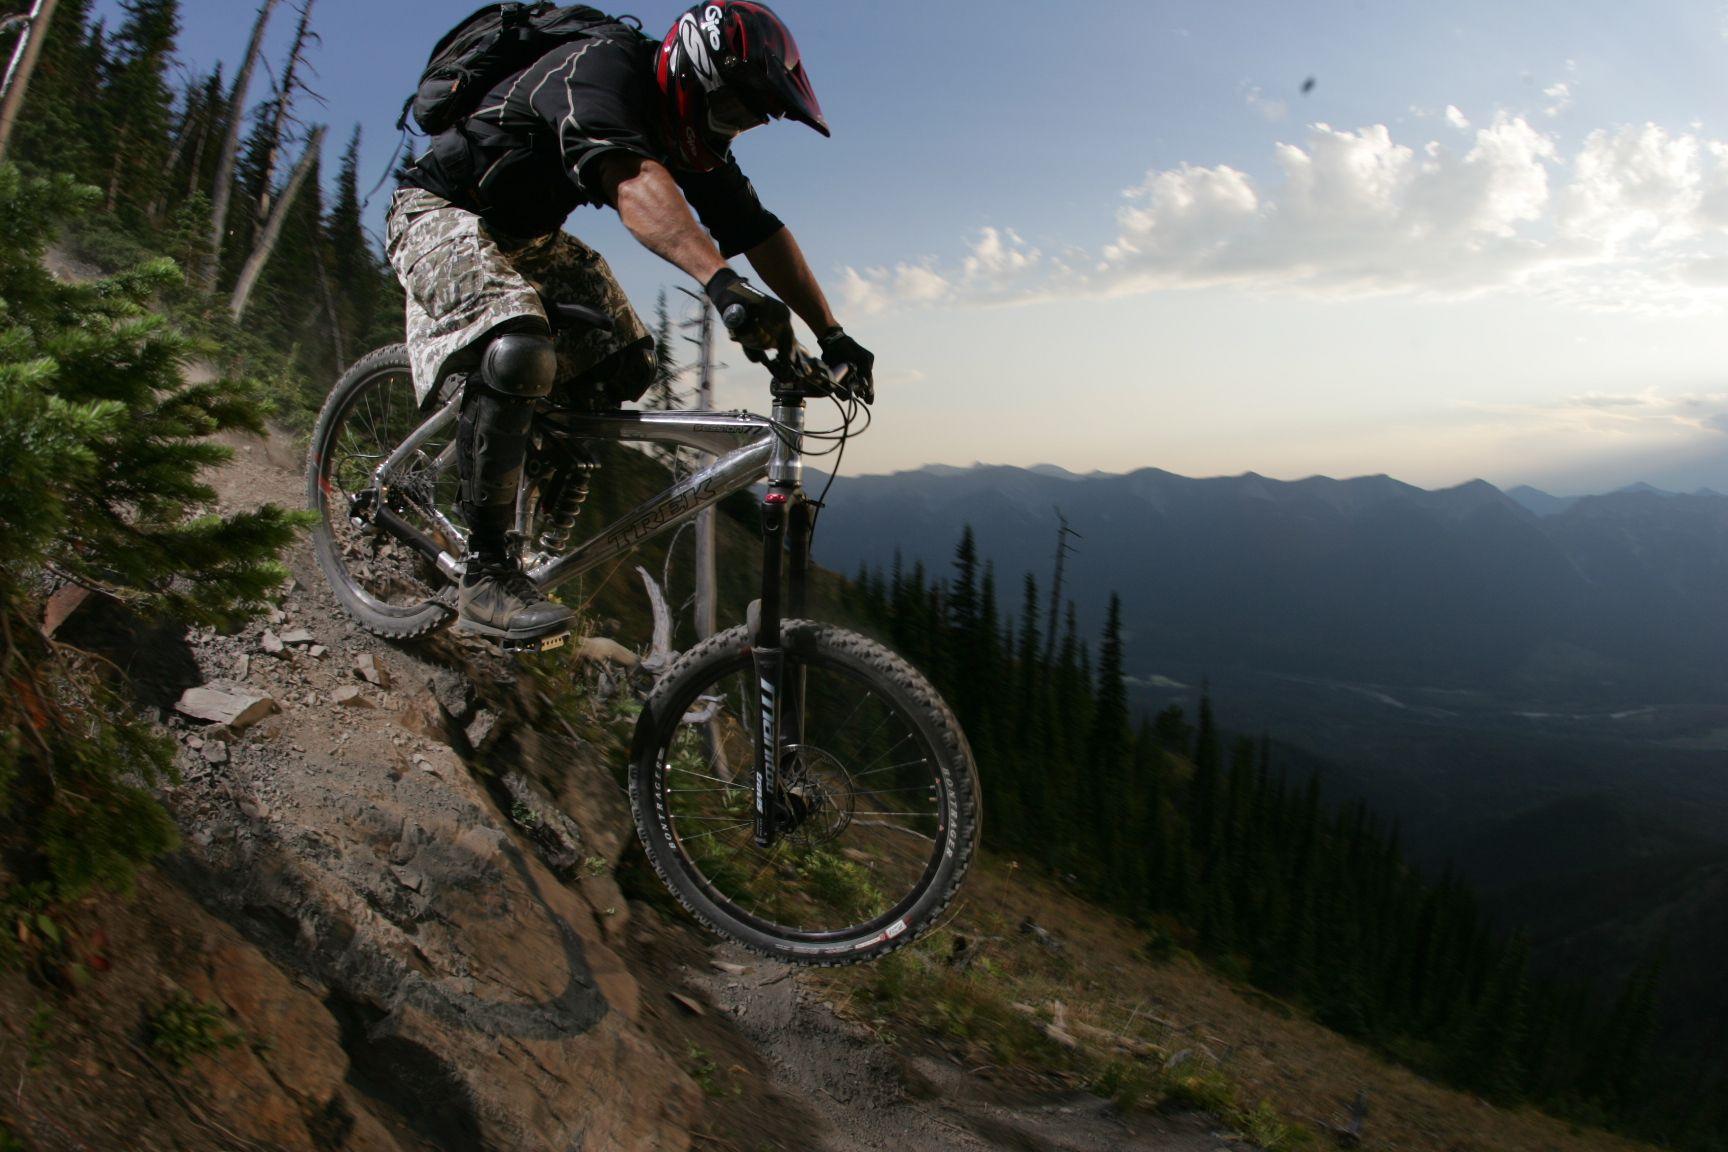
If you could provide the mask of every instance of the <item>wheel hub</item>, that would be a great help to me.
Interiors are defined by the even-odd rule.
[[[851,822],[853,806],[853,791],[850,776],[835,756],[807,745],[789,748],[774,806],[777,832],[805,847],[816,847],[836,840]]]

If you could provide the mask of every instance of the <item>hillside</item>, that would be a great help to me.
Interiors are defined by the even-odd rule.
[[[1060,508],[1080,535],[1065,578],[1085,635],[1114,589],[1121,591],[1130,702],[1146,714],[1190,704],[1204,682],[1240,734],[1271,733],[1292,779],[1318,771],[1333,799],[1359,798],[1399,824],[1408,853],[1434,875],[1450,867],[1472,882],[1501,926],[1531,925],[1536,967],[1582,979],[1621,982],[1659,945],[1667,948],[1664,1040],[1703,1054],[1720,1050],[1720,982],[1701,957],[1713,956],[1714,922],[1679,893],[1715,890],[1706,861],[1728,850],[1724,628],[1728,610],[1728,499],[1716,493],[1668,494],[1644,487],[1563,501],[1476,483],[1433,493],[1385,477],[1279,482],[1256,476],[1193,480],[1150,469],[1123,476],[1078,476],[1049,469],[978,467],[841,479],[819,554],[845,570],[950,572],[955,541],[970,524],[982,559],[993,563],[1006,615],[1026,571],[1047,597]]]
[[[199,680],[272,696],[282,712],[232,736],[164,714],[180,746],[181,782],[163,792],[185,844],[130,900],[90,902],[28,969],[0,975],[0,1077],[18,1088],[0,1098],[0,1120],[16,1148],[429,1149],[584,1147],[821,1150],[975,1148],[1209,1150],[1299,1146],[1316,1124],[1349,1124],[1359,1093],[1366,1098],[1365,1147],[1627,1150],[1635,1146],[1434,1087],[1183,956],[1149,960],[1145,933],[1005,859],[987,858],[955,919],[912,952],[877,967],[822,975],[787,970],[718,946],[674,911],[638,861],[614,772],[628,718],[594,673],[552,657],[530,668],[446,643],[405,651],[369,641],[337,615],[307,554],[297,549],[283,617],[228,636],[202,631],[117,649],[162,699]],[[299,488],[295,452],[254,443],[221,476],[226,504],[291,499]],[[327,650],[266,655],[262,633],[300,628]],[[101,959],[84,985],[63,983],[76,958]],[[382,685],[355,676],[360,655],[386,670]],[[72,619],[96,635],[100,615]]]

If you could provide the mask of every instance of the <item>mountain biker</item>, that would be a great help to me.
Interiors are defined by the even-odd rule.
[[[405,171],[388,213],[388,253],[407,294],[407,332],[416,392],[423,403],[453,371],[468,374],[458,435],[461,511],[470,529],[469,556],[460,591],[458,628],[502,641],[529,641],[567,630],[573,612],[546,599],[521,571],[510,537],[535,404],[561,386],[567,403],[612,406],[640,398],[653,377],[654,343],[601,256],[560,228],[571,211],[583,204],[612,207],[637,241],[697,280],[721,313],[741,304],[747,322],[732,328],[733,338],[755,355],[791,345],[793,311],[818,334],[824,360],[868,383],[875,358],[841,328],[790,230],[763,206],[729,150],[732,138],[771,119],[792,119],[831,135],[791,33],[765,4],[715,0],[689,8],[659,43],[619,20],[553,50],[488,90],[465,119],[437,135]],[[551,331],[540,293],[557,303],[590,305],[613,317],[614,330]],[[741,253],[780,300],[761,292],[726,263]]]

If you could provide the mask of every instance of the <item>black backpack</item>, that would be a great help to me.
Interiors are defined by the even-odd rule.
[[[409,114],[427,135],[438,135],[471,114],[484,94],[506,77],[529,66],[555,47],[589,36],[627,35],[640,37],[639,25],[635,27],[586,5],[560,7],[550,2],[488,4],[453,29],[435,46],[416,93],[405,106],[397,127],[405,128]]]

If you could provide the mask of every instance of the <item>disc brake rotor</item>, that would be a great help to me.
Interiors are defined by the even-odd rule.
[[[839,760],[831,754],[806,744],[789,748],[776,797],[777,829],[780,835],[804,848],[820,847],[837,839],[851,823],[855,805],[855,796],[851,777]]]

